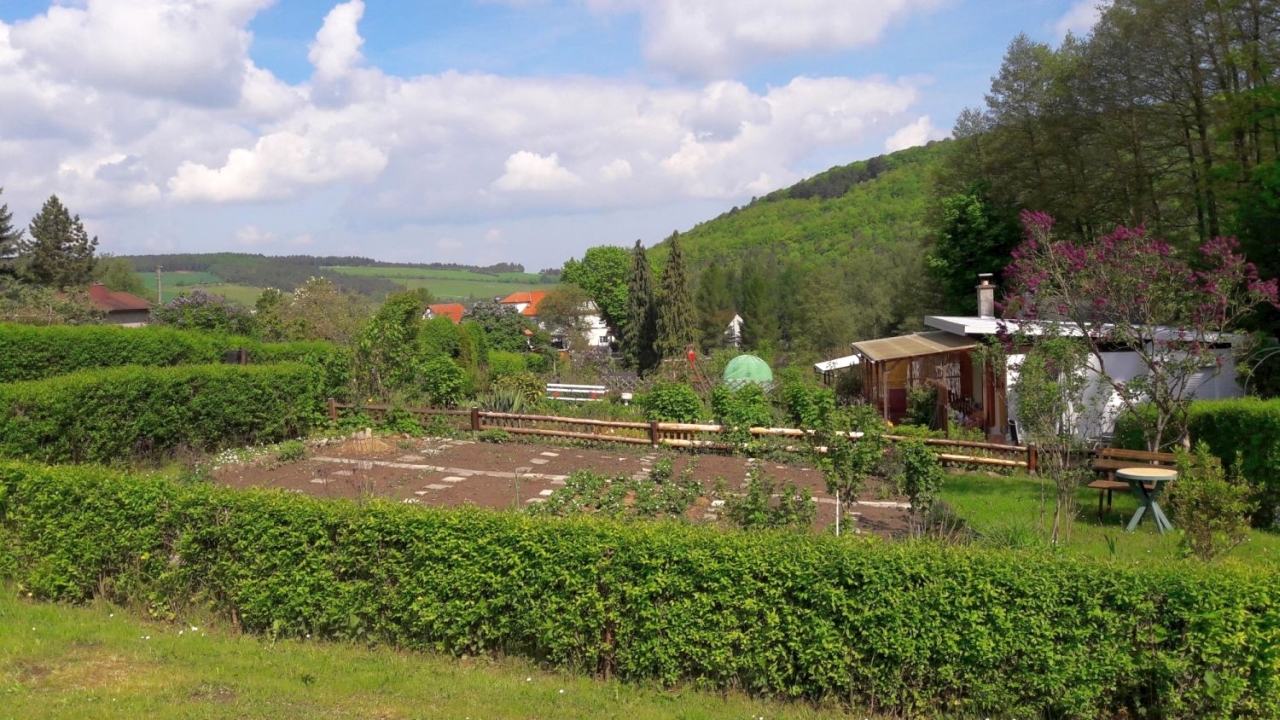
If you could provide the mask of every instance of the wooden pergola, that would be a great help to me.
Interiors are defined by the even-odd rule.
[[[878,408],[885,419],[896,422],[906,415],[906,396],[911,389],[929,384],[946,388],[947,398],[940,398],[947,406],[962,407],[966,404],[985,407],[984,430],[990,434],[994,430],[1003,435],[996,389],[999,380],[986,368],[975,365],[972,351],[980,344],[973,338],[944,331],[933,331],[853,343],[853,349],[861,356],[865,395],[869,403]]]

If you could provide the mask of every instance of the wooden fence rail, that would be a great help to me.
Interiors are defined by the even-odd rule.
[[[399,408],[400,411],[423,419],[435,417],[455,418],[468,417],[467,428],[475,432],[497,429],[513,434],[656,446],[663,445],[690,449],[731,450],[733,445],[724,437],[732,430],[724,425],[663,422],[633,422],[485,411],[478,409]],[[921,441],[934,449],[941,461],[950,464],[963,464],[1025,469],[1034,473],[1037,469],[1037,447],[932,438],[926,438]],[[329,398],[328,411],[331,420],[338,420],[342,410],[362,410],[375,419],[383,418],[392,406],[377,404],[365,405],[343,404]],[[803,438],[814,433],[803,429],[752,427],[751,434],[755,437]],[[860,432],[841,432],[836,435],[854,440],[862,436]],[[913,439],[896,435],[884,435],[887,440],[898,442]]]

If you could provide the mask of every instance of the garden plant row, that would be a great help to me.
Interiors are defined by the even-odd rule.
[[[514,653],[571,670],[667,684],[685,682],[792,698],[836,698],[887,712],[1059,717],[1263,718],[1280,716],[1280,603],[1275,572],[1217,567],[1136,567],[1031,554],[790,534],[725,532],[675,523],[619,523],[592,518],[556,520],[474,509],[434,510],[400,504],[327,501],[276,492],[241,492],[202,483],[184,484],[87,467],[43,467],[12,462],[0,464],[0,569],[40,599],[79,602],[103,593],[116,601],[143,604],[160,616],[179,616],[195,606],[214,610],[257,633],[369,641],[454,653]]]

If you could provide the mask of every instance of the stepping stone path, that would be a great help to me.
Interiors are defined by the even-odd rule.
[[[347,470],[334,470],[331,474],[338,476],[352,476],[354,471]]]
[[[452,476],[442,478],[443,482],[450,483],[455,483],[464,481],[465,478],[462,477]]]
[[[559,453],[547,452],[542,452],[540,456],[551,458],[555,458],[559,457]]]
[[[532,458],[529,462],[535,465],[540,465],[547,464],[549,461],[543,458]]]
[[[447,489],[451,487],[451,485],[435,484],[429,484],[424,487],[429,490],[443,490]]]
[[[330,483],[332,479],[322,478],[315,478],[309,481],[314,484],[320,484],[322,485]]]
[[[552,495],[554,491],[549,489],[545,490],[539,491],[539,495],[545,497]]]
[[[413,462],[425,459],[422,456],[409,454],[401,456],[396,460],[403,462]]]
[[[536,497],[532,498],[525,500],[526,503],[540,503],[545,501],[545,498],[541,497]]]
[[[533,471],[533,467],[527,466],[521,466],[523,467],[518,467],[513,470],[517,473],[529,473]]]

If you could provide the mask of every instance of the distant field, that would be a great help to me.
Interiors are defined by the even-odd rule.
[[[183,287],[201,284],[210,284],[221,283],[222,279],[212,273],[192,271],[194,272],[163,272],[163,283],[165,288]],[[143,284],[154,292],[156,288],[156,272],[137,272],[135,274]]]
[[[260,288],[242,285],[218,284],[200,288],[211,294],[220,295],[225,297],[232,302],[252,308],[263,290]],[[168,297],[168,291],[165,296]]]
[[[324,269],[344,274],[371,277],[381,277],[395,280],[408,279],[433,280],[456,280],[493,283],[497,282],[523,284],[536,284],[540,282],[540,276],[532,273],[501,273],[492,275],[463,270],[450,270],[402,267],[367,267],[333,266]]]
[[[479,301],[523,291],[550,289],[550,285],[533,283],[523,284],[492,282],[477,282],[465,280],[455,280],[433,279],[428,280],[395,278],[395,280],[411,290],[426,286],[437,299],[460,300],[473,297]]]

